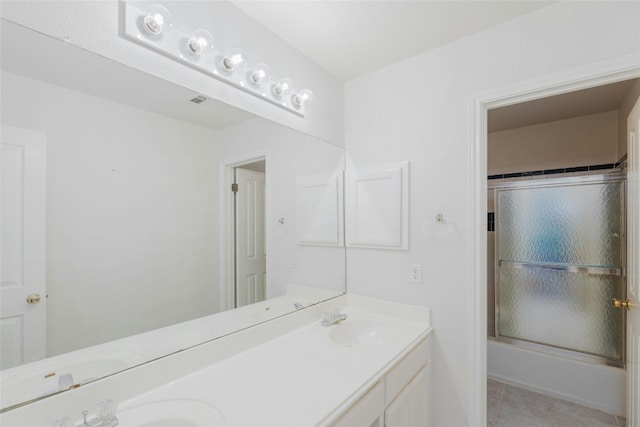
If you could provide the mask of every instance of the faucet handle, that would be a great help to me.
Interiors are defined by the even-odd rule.
[[[97,403],[97,410],[96,412],[98,421],[105,424],[110,421],[116,417],[116,412],[117,404],[114,400],[110,399],[106,399],[101,401]]]

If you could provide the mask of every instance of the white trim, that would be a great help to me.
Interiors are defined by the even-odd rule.
[[[265,217],[267,221],[271,216],[271,176],[269,164],[270,152],[266,150],[226,159],[220,162],[220,202],[219,211],[221,220],[220,225],[220,310],[225,311],[234,308],[235,304],[234,300],[233,281],[235,267],[234,263],[235,243],[233,237],[233,194],[230,190],[234,179],[234,168],[260,161],[265,160],[265,180],[266,184],[265,201]],[[270,243],[271,231],[267,226],[265,230],[266,248],[267,255],[271,250]],[[266,264],[267,272],[270,271],[270,257],[267,256]],[[265,285],[268,290],[271,277],[267,274]]]
[[[487,371],[486,358],[487,338],[486,323],[487,309],[486,290],[487,286],[486,265],[486,238],[485,225],[486,221],[487,163],[487,111],[491,108],[495,108],[630,79],[640,77],[640,57],[634,54],[588,65],[519,84],[500,88],[471,97],[469,116],[470,121],[469,150],[468,166],[470,171],[468,187],[472,192],[469,197],[472,202],[469,214],[469,225],[472,239],[468,256],[472,263],[469,278],[470,287],[467,304],[469,309],[468,328],[470,335],[468,339],[470,347],[468,365],[469,371],[468,426],[486,425],[486,385]]]

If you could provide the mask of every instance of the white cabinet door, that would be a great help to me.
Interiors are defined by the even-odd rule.
[[[429,402],[429,371],[425,366],[419,372],[405,388],[387,408],[385,412],[385,427],[405,427],[409,426],[414,427],[428,426],[430,417]]]
[[[379,425],[379,421],[384,409],[384,382],[379,382],[372,387],[366,394],[347,411],[339,420],[332,424],[332,427],[374,427]]]
[[[1,211],[0,281],[1,317],[0,323],[1,351],[1,370],[44,358],[46,350],[46,339],[45,216],[45,169],[46,161],[45,144],[46,138],[44,134],[10,127],[2,126],[1,130],[2,134],[0,159],[1,183],[0,199]],[[28,295],[39,295],[40,301],[27,302]]]
[[[266,295],[266,253],[265,230],[265,173],[236,168],[236,181],[238,188],[236,195],[236,306],[238,307],[265,300]]]

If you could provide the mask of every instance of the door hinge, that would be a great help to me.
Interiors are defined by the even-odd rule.
[[[235,193],[236,192],[238,192],[238,184],[234,183],[231,186],[231,191]]]

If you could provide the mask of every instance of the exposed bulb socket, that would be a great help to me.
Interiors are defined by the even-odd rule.
[[[285,78],[281,78],[277,83],[272,86],[271,91],[273,96],[277,98],[282,98],[285,94],[291,90],[293,83],[291,79]]]
[[[188,47],[190,52],[195,55],[199,55],[205,53],[209,50],[213,49],[213,37],[209,31],[200,29],[201,30],[195,30],[187,42]]]
[[[194,31],[187,43],[190,52],[195,55],[199,55],[205,53],[213,48],[213,37],[207,30],[199,29]]]
[[[262,63],[255,66],[252,70],[250,74],[250,82],[256,86],[260,86],[262,83],[270,78],[271,68],[267,65]]]
[[[298,107],[298,108],[303,106],[305,104],[312,101],[313,99],[313,93],[311,90],[307,89],[303,89],[297,93],[292,96],[292,101],[294,106]]]
[[[171,27],[171,15],[168,9],[160,5],[152,5],[147,9],[147,13],[143,20],[143,29],[149,34],[153,36],[157,36]]]
[[[243,51],[239,49],[232,49],[220,60],[222,67],[223,71],[230,73],[241,66],[245,64],[245,59]]]

